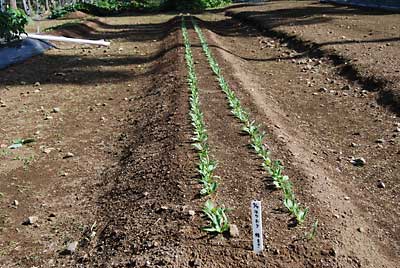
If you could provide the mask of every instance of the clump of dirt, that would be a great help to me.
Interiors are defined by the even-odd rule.
[[[90,15],[81,11],[76,11],[72,12],[63,17],[63,19],[81,19],[90,17]]]
[[[51,32],[52,34],[57,35],[73,38],[89,38],[93,36],[95,32],[95,29],[84,23],[73,23],[64,25],[58,27],[52,31]]]

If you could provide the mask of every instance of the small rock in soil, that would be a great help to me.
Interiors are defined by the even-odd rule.
[[[60,108],[58,107],[54,107],[53,109],[53,113],[59,113],[60,112]]]
[[[188,213],[190,216],[194,216],[195,215],[195,211],[193,210],[189,210]]]
[[[379,106],[375,103],[371,103],[370,106],[372,108],[376,108]]]
[[[239,230],[237,226],[238,225],[232,224],[231,223],[229,230],[229,236],[232,237],[239,237]]]
[[[69,152],[62,158],[65,159],[69,158],[74,157],[74,154],[70,152]]]
[[[360,167],[365,165],[366,164],[366,160],[364,158],[360,157],[356,158],[352,158],[354,159],[350,160],[350,164],[351,162],[354,166],[358,166]]]
[[[19,205],[19,201],[18,200],[14,200],[12,203],[13,206],[18,206]]]
[[[382,188],[382,189],[386,187],[384,182],[380,181],[378,181],[377,186],[378,188]]]
[[[377,139],[376,142],[376,143],[380,143],[381,144],[385,142],[385,141],[382,137],[381,139]]]
[[[202,263],[201,259],[197,258],[195,260],[191,260],[189,263],[189,266],[192,267],[201,267]]]
[[[39,87],[41,85],[40,82],[35,82],[34,86],[37,87]]]
[[[322,249],[321,251],[321,255],[326,256],[334,256],[332,257],[336,256],[336,252],[335,249],[331,248],[329,249]]]
[[[46,120],[52,120],[54,118],[51,116],[47,116],[43,119]]]
[[[161,213],[168,210],[169,209],[168,206],[164,205],[162,205],[157,209],[156,210],[157,213]]]
[[[321,92],[328,92],[328,89],[324,87],[322,87],[318,90]]]
[[[38,217],[36,216],[31,216],[27,218],[23,223],[25,225],[31,225],[35,224],[38,220]]]
[[[361,233],[365,233],[365,229],[363,227],[359,227],[358,226],[357,231]]]
[[[75,241],[71,243],[70,242],[66,250],[65,249],[65,253],[70,254],[71,254],[71,255],[75,253],[76,249],[77,249],[78,243],[79,242]]]
[[[348,85],[346,85],[342,87],[342,90],[351,90],[351,87]]]
[[[48,154],[52,152],[52,151],[56,149],[54,148],[49,148],[51,147],[43,149],[43,153]]]

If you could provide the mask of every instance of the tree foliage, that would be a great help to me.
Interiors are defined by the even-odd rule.
[[[191,10],[200,11],[209,8],[213,8],[222,6],[231,3],[231,0],[167,0],[166,3],[167,7],[171,9],[178,10]]]
[[[158,11],[167,10],[190,11],[198,11],[221,6],[222,6],[232,2],[229,0],[135,0],[131,1],[127,0],[102,0],[92,3],[78,2],[74,4],[65,5],[61,5],[53,9],[50,18],[54,19],[62,17],[71,12],[79,10],[93,15],[102,16],[117,14],[126,11]]]
[[[0,12],[0,39],[3,39],[7,42],[19,38],[20,34],[25,33],[24,29],[28,22],[28,18],[22,10],[18,9],[9,8],[4,12]]]

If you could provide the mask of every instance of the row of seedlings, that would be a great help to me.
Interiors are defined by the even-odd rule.
[[[192,17],[192,23],[201,43],[204,52],[208,60],[209,64],[217,79],[222,90],[226,95],[232,114],[243,124],[242,131],[246,133],[250,136],[250,144],[256,153],[263,161],[262,166],[267,173],[272,177],[275,187],[282,190],[283,194],[283,201],[284,205],[295,218],[298,224],[304,223],[308,211],[308,208],[303,209],[298,202],[292,189],[292,184],[287,176],[282,173],[284,168],[279,160],[272,161],[270,157],[270,153],[264,144],[265,132],[260,130],[260,126],[250,119],[249,115],[242,107],[240,101],[223,77],[221,70],[211,51],[208,46],[207,41],[196,21]]]
[[[191,123],[194,128],[193,145],[198,154],[199,160],[198,166],[199,182],[202,186],[200,193],[201,196],[209,196],[217,190],[218,184],[216,180],[218,177],[213,174],[217,166],[217,162],[211,159],[208,142],[208,135],[204,121],[204,117],[200,107],[199,93],[198,84],[190,42],[184,17],[182,17],[182,32],[185,49],[185,56],[188,72],[188,83],[190,94],[190,113]],[[212,233],[223,233],[229,230],[229,222],[226,213],[227,209],[222,207],[217,207],[209,198],[203,206],[202,210],[210,222],[209,226],[203,228],[203,230]]]

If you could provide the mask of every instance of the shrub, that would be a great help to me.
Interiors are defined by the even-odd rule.
[[[49,19],[56,19],[61,18],[70,13],[71,12],[73,12],[79,10],[80,6],[80,4],[75,4],[73,5],[69,5],[62,7],[58,7],[52,10],[51,9],[51,14],[49,17]]]
[[[22,10],[9,8],[4,12],[0,12],[0,39],[4,39],[7,42],[12,41],[10,40],[18,39],[21,34],[25,33],[25,27],[28,22],[28,18]]]
[[[228,4],[232,2],[231,0],[167,0],[166,3],[166,7],[170,9],[185,11],[187,10],[192,11],[200,11],[209,8],[213,8],[222,6]]]
[[[88,3],[79,3],[57,8],[53,10],[51,16],[48,18],[54,19],[63,17],[71,12],[78,11],[82,11],[86,13],[98,16],[105,16],[118,14],[125,11],[153,11],[168,10],[191,11],[201,11],[205,9],[217,7],[231,3],[231,0],[136,0],[132,1],[128,0],[100,0],[92,4]]]

